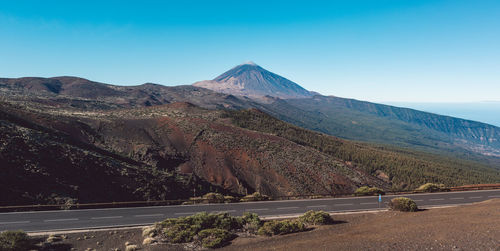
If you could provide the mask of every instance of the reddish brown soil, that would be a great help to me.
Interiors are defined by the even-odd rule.
[[[338,224],[318,228],[308,232],[287,235],[270,238],[259,237],[253,238],[239,238],[233,241],[233,244],[222,250],[285,250],[289,251],[296,250],[500,250],[500,200],[497,199],[473,205],[457,207],[427,210],[414,213],[390,212],[350,215],[338,215],[334,217]]]
[[[500,198],[472,205],[456,207],[426,210],[414,213],[389,212],[334,215],[336,224],[328,226],[322,226],[307,232],[271,237],[240,237],[233,240],[231,245],[220,250],[284,250],[288,251],[299,250],[500,250]],[[85,250],[90,247],[99,250],[113,250],[117,248],[124,251],[126,241],[136,244],[143,250],[186,250],[183,245],[142,245],[143,240],[140,229],[67,234],[67,238],[59,243],[77,250]]]

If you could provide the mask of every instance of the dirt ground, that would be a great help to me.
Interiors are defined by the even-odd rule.
[[[414,213],[390,212],[333,215],[336,224],[317,228],[307,232],[271,237],[240,237],[233,240],[232,244],[218,250],[284,250],[288,251],[299,250],[500,250],[500,198],[472,205],[426,210]],[[65,239],[59,243],[63,251],[70,247],[74,250],[88,250],[88,248],[98,250],[125,250],[125,242],[136,243],[141,250],[185,250],[183,245],[142,245],[141,229],[130,229],[128,230],[107,231],[67,234]]]

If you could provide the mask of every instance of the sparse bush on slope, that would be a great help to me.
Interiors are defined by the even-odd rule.
[[[403,197],[397,197],[399,198],[394,198],[389,202],[388,206],[393,210],[407,212],[414,212],[418,211],[418,208],[416,202],[409,198]]]
[[[241,217],[235,217],[231,216],[227,213],[211,214],[203,212],[191,216],[176,218],[169,218],[162,222],[156,224],[153,229],[145,228],[143,235],[150,237],[156,235],[170,243],[185,243],[195,241],[200,241],[202,246],[212,248],[224,246],[234,237],[234,233],[241,230],[254,231],[260,227],[261,222],[257,214],[246,213]]]
[[[215,228],[211,228],[213,229],[207,229],[203,230],[198,233],[198,237],[203,247],[210,248],[217,248],[221,247],[225,245],[231,240],[234,238],[234,234],[231,234],[228,230]]]
[[[20,231],[5,231],[0,233],[0,250],[3,251],[21,251],[30,250],[31,247],[32,249],[32,244],[28,235],[24,232],[19,230]]]
[[[415,190],[418,192],[434,192],[446,191],[450,190],[446,188],[444,184],[427,183],[423,185],[422,185]]]
[[[258,201],[265,201],[271,199],[268,196],[260,194],[259,192],[254,192],[253,194],[249,195],[247,195],[240,200],[241,202]]]
[[[305,224],[298,220],[272,220],[264,223],[262,227],[260,227],[257,233],[260,235],[271,236],[276,235],[280,235],[292,233],[305,231],[307,229],[306,228]]]
[[[332,224],[333,222],[333,218],[327,213],[323,211],[315,211],[312,210],[308,211],[303,215],[299,217],[299,221],[300,221],[308,225],[323,225]]]
[[[382,189],[375,187],[362,186],[355,191],[355,195],[358,196],[365,196],[376,195],[380,195],[378,194],[384,195],[385,193]]]
[[[219,193],[215,193],[211,192],[213,193],[208,193],[206,194],[202,197],[203,201],[203,202],[212,203],[224,203],[225,200],[224,195],[223,195]]]

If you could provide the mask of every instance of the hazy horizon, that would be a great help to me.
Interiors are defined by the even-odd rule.
[[[451,103],[439,102],[382,102],[380,103],[396,106],[410,108],[423,111],[428,112],[465,119],[486,123],[499,127],[500,127],[500,101],[484,101],[482,102],[455,102]]]

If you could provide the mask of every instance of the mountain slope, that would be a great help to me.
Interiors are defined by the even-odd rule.
[[[304,103],[294,104],[298,99],[280,99],[268,97],[268,103],[258,103],[247,98],[218,93],[202,88],[190,86],[167,87],[153,84],[134,86],[116,86],[93,82],[88,83],[95,91],[91,93],[86,91],[86,80],[71,77],[47,78],[0,79],[0,142],[0,167],[5,175],[0,177],[3,203],[42,203],[73,199],[83,202],[119,200],[138,200],[184,198],[191,196],[195,187],[198,194],[210,191],[244,194],[256,191],[275,196],[310,193],[348,193],[362,185],[373,185],[385,188],[411,188],[430,181],[452,185],[499,182],[498,162],[490,162],[464,150],[460,158],[441,156],[396,147],[376,146],[348,141],[295,127],[266,115],[263,111],[301,126],[328,133],[339,132],[344,135],[355,135],[364,131],[370,142],[386,137],[392,142],[405,142],[410,146],[425,143],[434,150],[451,149],[458,152],[451,140],[445,141],[446,134],[402,121],[397,118],[385,118],[341,105],[334,113],[327,113],[332,104],[323,105],[327,111],[318,110],[310,98]],[[96,196],[93,201],[92,193],[109,188],[110,196]],[[364,125],[357,131],[353,129],[352,118]],[[387,130],[395,122],[399,131]],[[377,135],[378,130],[384,131],[385,135]],[[246,109],[257,108],[262,111]]]
[[[270,72],[255,64],[250,62],[235,67],[224,73],[212,80],[198,82],[193,84],[194,86],[206,88],[218,92],[249,97],[258,98],[269,96],[284,98],[300,98],[311,97],[313,94],[295,83],[274,73]]]
[[[486,155],[500,156],[500,128],[483,123],[408,109],[349,99],[334,97],[316,96],[310,99],[291,99],[271,104],[277,117],[293,123],[294,119],[301,115],[285,115],[291,112],[293,107],[307,113],[309,117],[303,119],[302,126],[340,137],[350,139],[430,149],[447,149],[460,148]]]
[[[463,160],[448,157],[419,151],[348,141],[316,132],[311,131],[283,122],[255,109],[237,111],[227,111],[227,117],[231,118],[234,124],[244,128],[267,133],[288,139],[296,143],[316,149],[324,153],[356,165],[360,168],[373,175],[390,180],[394,189],[413,189],[422,184],[429,182],[443,183],[452,186],[461,183],[474,183],[480,180],[489,180],[494,183],[500,181],[500,169],[491,168],[486,164],[477,161]]]
[[[192,195],[192,189],[196,188],[200,191],[225,191],[194,176],[181,175],[170,171],[161,169],[106,150],[89,143],[90,138],[100,136],[91,132],[88,126],[75,120],[71,121],[62,121],[58,118],[48,114],[28,112],[11,105],[0,103],[0,173],[0,205],[53,204],[125,201],[174,199],[185,198]]]
[[[326,194],[349,193],[361,185],[372,185],[389,188],[389,183],[370,175],[354,166],[347,165],[341,160],[325,154],[312,148],[299,145],[284,138],[247,130],[233,125],[223,118],[221,111],[205,110],[188,103],[174,103],[167,105],[130,109],[120,109],[103,112],[66,110],[57,114],[48,109],[28,104],[21,106],[5,104],[0,105],[0,128],[1,140],[0,159],[2,175],[0,186],[3,195],[0,204],[21,203],[40,203],[72,199],[83,202],[188,198],[196,186],[198,193],[217,190],[225,193],[244,194],[256,191],[273,196],[300,194]],[[92,193],[103,189],[110,193],[92,198]]]
[[[195,86],[204,87],[216,91],[236,95],[246,95],[261,103],[259,108],[281,119],[300,126],[319,131],[342,138],[420,148],[430,151],[438,149],[448,152],[452,152],[459,148],[463,150],[493,156],[500,157],[500,128],[482,123],[403,108],[349,99],[327,96],[309,94],[296,98],[282,94],[287,91],[292,92],[301,87],[294,83],[290,86],[282,84],[281,77],[258,66],[244,64],[236,67],[226,72],[212,81],[194,83]],[[265,93],[265,101],[260,95],[264,95],[259,78],[255,76],[263,72],[274,77],[266,78],[266,86],[281,86],[279,90],[268,88]]]

